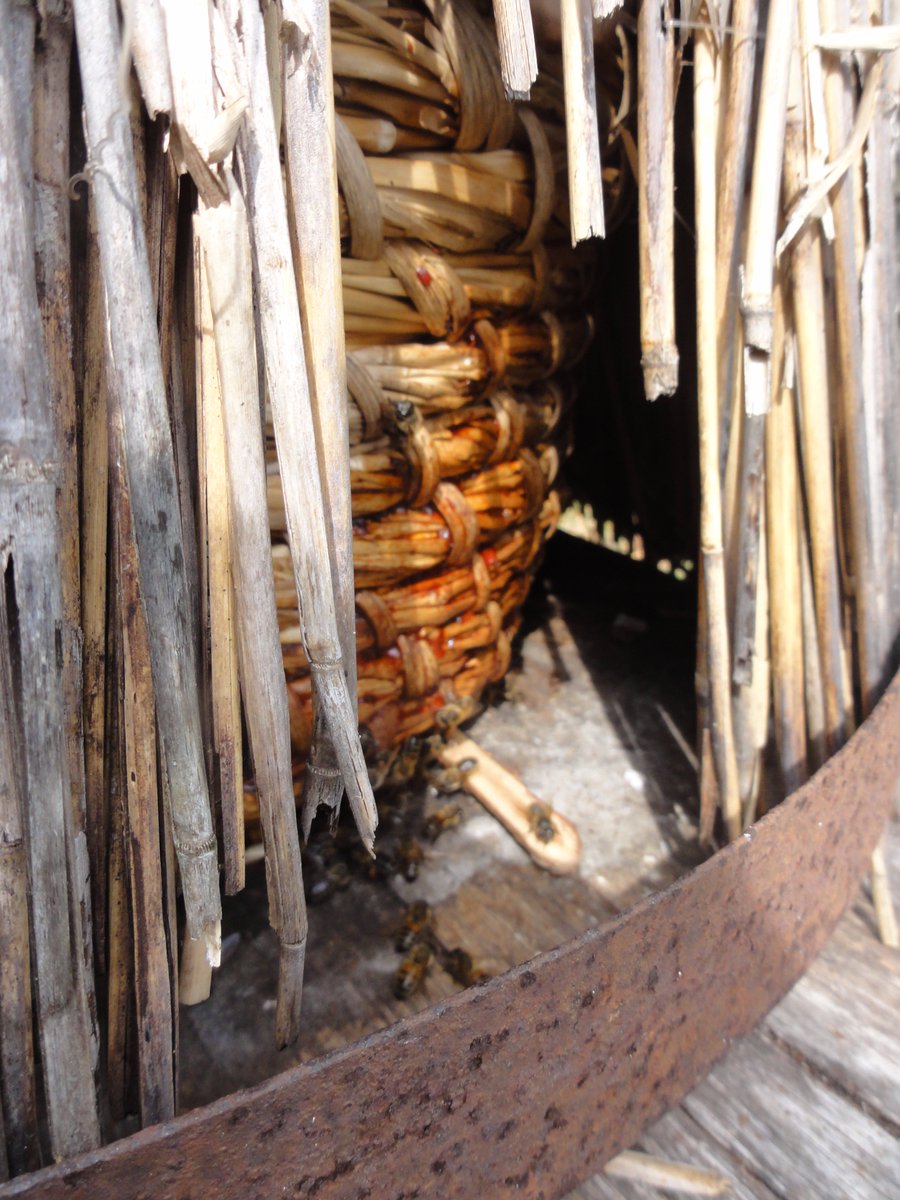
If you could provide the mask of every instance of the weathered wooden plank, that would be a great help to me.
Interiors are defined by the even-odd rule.
[[[658,1157],[716,1171],[731,1180],[727,1195],[731,1200],[776,1200],[777,1194],[758,1179],[722,1144],[703,1130],[683,1109],[679,1108],[668,1114],[651,1128],[638,1142],[638,1149]],[[611,1177],[602,1172],[584,1183],[569,1196],[567,1200],[660,1200],[671,1193],[644,1184]]]
[[[897,1020],[900,1013],[900,954],[879,944],[857,916],[847,917],[814,965],[768,1018],[765,1027],[794,1053],[836,1082],[849,1095],[900,1126],[900,1039]]]
[[[704,1130],[725,1143],[773,1190],[785,1197],[827,1196],[831,1200],[889,1200],[896,1197],[900,1170],[900,1141],[846,1098],[810,1073],[759,1033],[740,1043],[700,1087],[686,1098],[683,1106]]]

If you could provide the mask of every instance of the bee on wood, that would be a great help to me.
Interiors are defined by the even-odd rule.
[[[398,999],[405,999],[415,994],[422,986],[434,953],[432,948],[426,941],[417,941],[410,948],[407,956],[401,964],[394,976],[393,985],[393,994]]]
[[[426,819],[423,830],[424,837],[433,844],[443,832],[460,824],[462,813],[460,805],[447,804],[436,810]]]
[[[527,811],[530,832],[543,843],[548,843],[553,840],[556,835],[556,830],[552,821],[552,810],[547,806],[541,803],[535,802],[530,805]]]
[[[487,978],[486,973],[476,968],[470,954],[460,947],[444,952],[441,965],[454,981],[464,987],[469,987]]]
[[[418,841],[413,838],[407,838],[400,841],[397,849],[396,860],[397,869],[408,882],[414,882],[418,876],[420,863],[424,860],[424,852]]]
[[[429,905],[424,901],[419,900],[410,905],[405,911],[403,923],[398,931],[395,942],[395,949],[401,953],[408,951],[416,941],[426,941],[430,939],[433,914]]]

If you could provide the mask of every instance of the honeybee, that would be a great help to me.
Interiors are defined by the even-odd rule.
[[[455,827],[461,822],[462,810],[459,805],[447,804],[436,810],[426,819],[422,833],[429,842],[434,843],[440,835],[448,829]]]
[[[396,862],[399,873],[409,882],[415,881],[418,877],[419,865],[424,859],[424,853],[421,846],[415,838],[406,838],[401,840],[397,848]]]
[[[475,968],[472,957],[463,948],[457,947],[444,953],[441,964],[452,979],[463,987],[469,987],[486,978],[485,972]]]
[[[401,953],[409,950],[416,941],[426,941],[430,935],[433,916],[431,908],[425,901],[419,900],[410,905],[405,911],[403,923],[398,931],[395,942],[395,949]]]
[[[556,835],[556,830],[552,821],[552,810],[546,805],[536,801],[530,805],[527,811],[528,822],[530,831],[543,843],[549,843]]]
[[[394,976],[393,985],[393,994],[398,999],[406,999],[413,995],[421,988],[434,953],[432,948],[426,941],[417,941],[410,948],[407,956],[401,964]]]

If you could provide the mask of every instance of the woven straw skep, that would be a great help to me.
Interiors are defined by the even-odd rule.
[[[532,106],[511,105],[503,98],[494,34],[465,0],[372,10],[346,0],[332,0],[335,84],[356,585],[359,716],[377,771],[403,740],[463,721],[477,711],[483,690],[507,671],[520,615],[545,539],[554,531],[561,509],[555,486],[566,448],[567,372],[590,342],[592,323],[585,309],[592,273],[591,258],[569,246],[559,81],[540,77]],[[298,768],[308,752],[312,730],[311,683],[296,611],[277,461],[270,435],[268,491],[276,596],[291,711],[291,734]],[[372,152],[372,121],[391,126],[390,155]]]

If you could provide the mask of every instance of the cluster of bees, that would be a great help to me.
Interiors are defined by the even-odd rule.
[[[303,852],[305,897],[310,905],[320,904],[349,887],[353,879],[384,883],[398,875],[410,884],[416,880],[427,851],[444,832],[459,825],[463,809],[452,801],[437,808],[423,819],[420,804],[414,799],[426,777],[431,795],[458,791],[469,764],[445,770],[435,764],[428,743],[412,739],[391,764],[390,787],[379,790],[379,831],[377,857],[373,860],[361,844],[352,823],[344,817],[333,834],[322,827],[315,831]],[[432,964],[436,962],[459,986],[468,987],[487,977],[475,967],[471,955],[461,947],[447,948],[435,934],[432,909],[423,901],[415,901],[405,912],[403,923],[395,938],[395,949],[405,956],[393,978],[392,991],[399,1000],[413,996],[422,986]]]
[[[403,922],[396,935],[395,950],[405,956],[394,976],[393,993],[397,999],[407,999],[421,988],[432,962],[436,962],[460,986],[469,987],[487,978],[485,972],[477,969],[470,954],[460,947],[448,949],[438,937],[434,928],[434,914],[426,902],[419,900],[411,904],[405,911]]]

